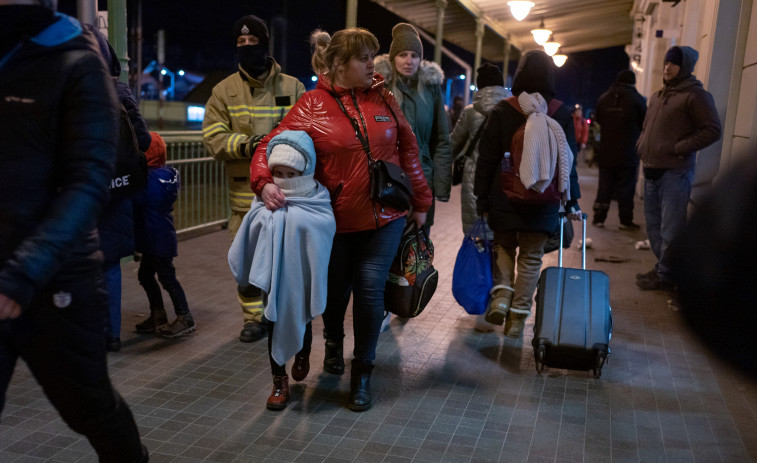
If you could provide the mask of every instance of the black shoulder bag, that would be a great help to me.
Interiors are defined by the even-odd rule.
[[[367,127],[355,100],[355,107],[359,114],[365,135],[361,132],[360,127],[355,119],[349,116],[343,104],[337,96],[333,95],[343,113],[350,121],[368,159],[370,178],[370,195],[372,200],[399,211],[410,210],[413,191],[409,176],[403,171],[401,167],[393,163],[381,160],[377,160],[372,157],[367,134]]]
[[[452,185],[457,185],[461,183],[465,164],[467,160],[471,155],[474,149],[477,145],[488,118],[488,115],[487,115],[464,152],[455,157],[453,165]]]
[[[110,193],[111,198],[120,199],[130,196],[144,189],[147,185],[148,175],[147,160],[145,154],[140,150],[134,129],[125,107],[121,103],[120,108],[120,123],[117,155],[116,155],[114,176],[111,180]]]

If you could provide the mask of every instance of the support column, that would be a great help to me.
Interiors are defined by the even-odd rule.
[[[96,20],[97,12],[97,0],[77,0],[77,18],[81,23],[94,25]]]
[[[128,66],[129,62],[128,55],[127,29],[126,14],[126,0],[108,0],[108,39],[112,47],[116,53],[121,64],[121,71],[120,80],[128,83]]]
[[[436,0],[435,5],[437,9],[437,21],[436,36],[434,54],[434,61],[441,66],[442,64],[443,31],[445,10],[447,6],[447,0]]]
[[[509,32],[507,36],[504,40],[504,46],[503,69],[503,78],[505,87],[509,87],[508,81],[508,77],[510,56],[510,36]]]
[[[358,0],[347,0],[346,13],[345,28],[357,27],[357,18]]]
[[[483,19],[479,17],[476,20],[476,28],[475,32],[476,40],[476,45],[474,59],[474,71],[480,67],[482,59],[482,43],[485,32],[485,23]]]

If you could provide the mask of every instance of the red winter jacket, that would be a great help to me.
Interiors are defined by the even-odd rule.
[[[374,159],[382,159],[399,165],[410,176],[414,191],[412,203],[414,211],[425,212],[430,208],[432,198],[419,161],[417,144],[413,133],[391,92],[384,89],[384,78],[376,72],[371,87],[349,89],[333,86],[328,77],[320,75],[316,89],[305,93],[276,128],[263,138],[256,149],[251,165],[251,188],[259,196],[265,185],[273,181],[267,162],[266,149],[270,139],[285,130],[299,130],[307,132],[313,140],[317,158],[314,177],[330,191],[338,233],[346,233],[378,228],[406,214],[370,200],[368,159],[347,116],[341,110],[335,98],[337,95],[350,116],[358,122],[362,131],[361,114],[367,128],[371,153]]]

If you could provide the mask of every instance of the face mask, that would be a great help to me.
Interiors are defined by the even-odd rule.
[[[242,66],[251,76],[256,77],[264,73],[268,67],[266,60],[268,53],[266,48],[262,44],[238,46],[237,51],[239,61]]]

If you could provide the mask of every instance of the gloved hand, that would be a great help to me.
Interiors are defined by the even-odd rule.
[[[263,135],[255,135],[251,137],[246,144],[244,152],[245,152],[245,155],[252,158],[256,149],[261,140],[265,137],[264,133]]]

